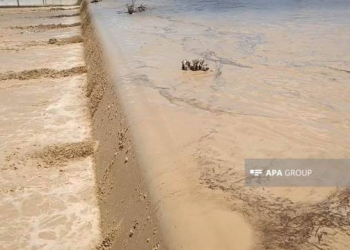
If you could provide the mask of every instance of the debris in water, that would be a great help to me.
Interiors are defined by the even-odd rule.
[[[146,10],[146,6],[142,4],[140,6],[136,7],[135,4],[136,0],[132,0],[132,4],[131,5],[127,4],[126,7],[127,5],[127,10],[130,15],[134,13],[141,12],[145,11]]]
[[[137,7],[137,12],[142,12],[146,10],[146,6],[142,4],[141,5]]]
[[[92,0],[91,3],[96,3],[101,1],[103,0]]]
[[[182,70],[189,71],[187,70],[198,71],[208,71],[209,69],[209,67],[207,63],[204,59],[195,59],[191,62],[187,60],[183,60],[182,63]]]

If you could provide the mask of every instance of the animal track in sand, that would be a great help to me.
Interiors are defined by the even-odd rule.
[[[87,72],[87,70],[86,66],[80,66],[78,67],[74,67],[69,69],[59,70],[45,68],[41,69],[27,70],[19,72],[12,72],[12,71],[0,74],[0,81],[9,80],[27,80],[31,79],[48,78],[57,78],[66,77],[83,74]]]

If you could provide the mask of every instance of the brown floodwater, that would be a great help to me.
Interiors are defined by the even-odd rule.
[[[259,249],[319,249],[320,244],[327,249],[346,249],[350,242],[347,232],[349,224],[335,225],[327,222],[346,221],[348,208],[344,208],[344,193],[338,193],[332,188],[248,188],[244,186],[244,161],[248,158],[293,158],[297,159],[348,158],[350,154],[350,115],[350,52],[350,3],[346,1],[227,1],[147,1],[148,11],[130,16],[125,13],[125,2],[104,1],[91,8],[102,35],[109,46],[117,78],[116,84],[128,114],[144,164],[146,173],[162,211],[170,212],[166,217],[168,238],[177,238],[179,247],[193,243],[196,249],[230,249],[224,246],[234,246],[238,249],[249,249],[254,245]],[[181,60],[203,58],[209,63],[210,70],[206,72],[186,72],[181,70]],[[194,244],[191,240],[201,232],[201,240]],[[245,215],[243,223],[237,213]],[[212,236],[220,231],[220,239]]]

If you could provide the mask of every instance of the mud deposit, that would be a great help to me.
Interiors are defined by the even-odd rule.
[[[83,74],[87,72],[87,68],[85,66],[81,66],[79,67],[75,67],[70,69],[60,70],[51,69],[47,68],[31,70],[27,70],[20,72],[8,72],[1,74],[0,75],[0,81],[11,80],[17,79],[18,80],[27,80],[31,79],[48,78],[57,78],[66,77]]]
[[[64,11],[75,10],[80,9],[80,7],[68,8],[59,7],[56,7],[48,9],[51,11]]]
[[[9,51],[19,51],[27,49],[32,47],[43,46],[54,45],[58,45],[58,46],[71,44],[82,43],[83,39],[80,35],[76,35],[78,36],[74,36],[65,38],[51,38],[47,41],[33,41],[25,42],[13,45],[14,46],[3,46],[0,50]]]
[[[59,145],[48,146],[44,147],[41,151],[35,152],[31,157],[42,160],[45,166],[49,166],[62,165],[71,160],[76,160],[80,158],[85,158],[93,154],[93,141],[87,142],[82,142]]]
[[[63,45],[70,44],[79,43],[83,42],[83,38],[80,36],[75,36],[71,37],[59,39],[53,38],[54,39],[49,39],[48,44],[59,45]]]
[[[48,18],[52,19],[59,18],[71,17],[75,17],[81,15],[79,13],[75,13],[73,14],[67,14],[61,15],[51,16]]]
[[[8,28],[10,29],[27,30],[35,31],[37,32],[54,29],[60,29],[72,27],[76,27],[81,25],[81,23],[77,22],[78,23],[66,24],[42,24],[38,25],[22,26],[12,26]]]

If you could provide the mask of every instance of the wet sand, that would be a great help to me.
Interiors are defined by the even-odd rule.
[[[100,240],[100,214],[96,197],[95,176],[92,157],[96,142],[92,141],[89,112],[84,91],[86,87],[86,67],[84,62],[82,41],[76,43],[76,37],[81,35],[81,27],[77,26],[48,26],[44,29],[38,29],[34,26],[49,23],[53,25],[76,23],[80,21],[79,16],[50,19],[50,16],[78,13],[78,10],[68,10],[50,11],[50,8],[30,9],[14,9],[8,8],[0,10],[0,172],[0,249],[94,249]],[[66,41],[64,45],[50,44],[48,39],[54,39]],[[9,28],[14,25],[21,28]],[[64,40],[71,37],[75,38],[71,40]]]

